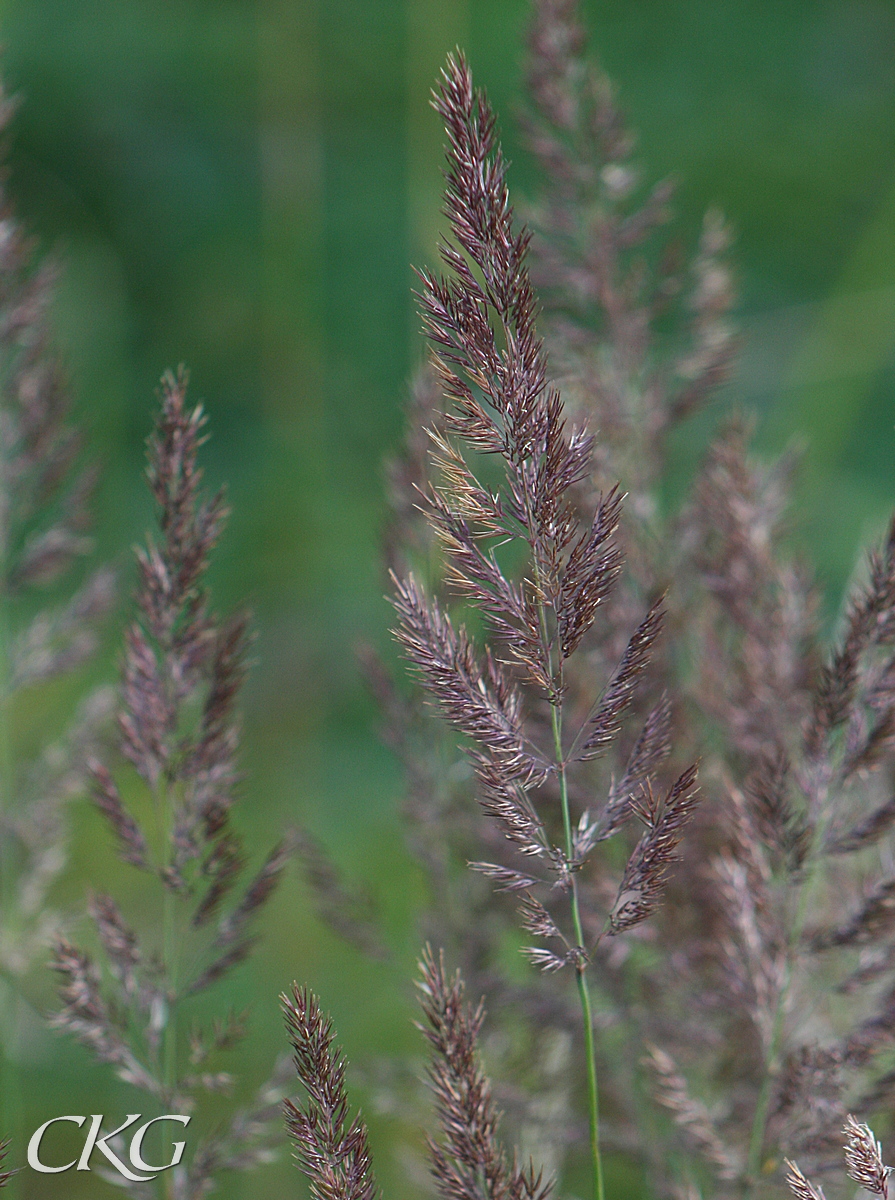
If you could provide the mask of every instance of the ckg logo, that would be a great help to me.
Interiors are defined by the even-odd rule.
[[[31,1137],[27,1150],[27,1162],[32,1169],[42,1174],[60,1174],[74,1168],[79,1171],[89,1171],[91,1155],[98,1150],[124,1179],[134,1182],[145,1182],[156,1178],[158,1174],[178,1165],[183,1157],[186,1141],[174,1141],[171,1161],[160,1166],[147,1163],[143,1157],[143,1145],[146,1134],[150,1127],[161,1122],[174,1122],[186,1127],[192,1118],[185,1115],[167,1114],[152,1118],[136,1129],[131,1138],[127,1155],[129,1163],[125,1163],[108,1144],[141,1119],[141,1114],[128,1114],[126,1121],[116,1129],[100,1136],[104,1116],[93,1113],[80,1157],[60,1166],[48,1165],[40,1157],[42,1139],[49,1128],[57,1122],[71,1122],[82,1128],[88,1117],[81,1115],[68,1115],[51,1118],[39,1127]]]

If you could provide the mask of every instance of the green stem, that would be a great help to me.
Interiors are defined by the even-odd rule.
[[[757,1100],[750,1140],[747,1162],[747,1177],[749,1181],[750,1195],[754,1197],[757,1193],[762,1164],[762,1156],[772,1089],[784,1023],[785,1010],[792,974],[791,965],[788,961],[774,1016],[765,1072]]]
[[[177,896],[163,880],[163,977],[167,991],[167,1009],[163,1045],[163,1079],[165,1095],[163,1103],[166,1109],[176,1093],[177,1078],[177,1013],[178,957],[176,915]],[[170,783],[165,785],[161,796],[163,840],[161,861],[167,862],[173,836],[174,804]],[[174,1195],[174,1172],[165,1172],[160,1177],[160,1188],[162,1196],[172,1200]]]
[[[748,1193],[753,1199],[757,1196],[762,1167],[764,1144],[774,1081],[778,1070],[787,1007],[794,974],[794,961],[807,919],[809,902],[819,863],[819,849],[827,826],[821,821],[816,827],[787,945],[783,978],[775,1007],[765,1071],[757,1101],[750,1138],[746,1169]]]
[[[22,981],[9,973],[0,998],[2,1009],[0,1016],[0,1057],[2,1061],[2,1082],[0,1088],[0,1138],[10,1138],[19,1150],[22,1138],[22,1120],[20,1074],[14,1057],[21,1015],[19,991]],[[10,716],[11,679],[10,660],[11,635],[8,593],[4,569],[0,602],[0,813],[4,823],[11,821],[14,802]],[[13,940],[17,936],[16,925],[15,849],[10,829],[3,829],[0,833],[0,928],[4,928]],[[20,1177],[16,1174],[9,1182],[10,1200],[20,1191]],[[4,545],[2,552],[4,568],[6,564],[6,550]]]
[[[570,895],[573,926],[579,957],[576,966],[577,985],[582,1009],[588,1089],[589,1132],[595,1200],[604,1200],[605,1194],[599,1131],[599,1097],[591,1000],[586,975],[586,960],[584,956],[584,936],[576,877],[573,872],[571,878]],[[556,758],[559,769],[561,802],[567,857],[571,863],[573,855],[573,840],[566,768],[562,751],[562,717],[560,705],[555,703],[552,707],[552,723]]]
[[[177,1064],[176,983],[177,955],[175,917],[175,896],[166,885],[164,894],[163,909],[163,958],[168,994],[168,1009],[165,1027],[164,1048],[164,1082],[168,1099],[172,1096],[176,1084]]]
[[[594,1181],[594,1189],[597,1200],[604,1200],[604,1184],[599,1135],[599,1099],[591,1003],[584,966],[576,968],[578,989],[583,1014],[584,1032],[588,1085],[589,1134]]]
[[[599,1131],[599,1095],[594,1042],[592,1006],[586,975],[585,943],[576,876],[572,871],[570,881],[570,899],[573,928],[578,954],[575,966],[577,984],[582,1011],[588,1088],[589,1135],[593,1177],[594,1200],[605,1200],[605,1194]],[[551,701],[551,717],[555,759],[559,777],[566,857],[571,865],[574,849],[566,765],[562,744],[562,701],[563,683],[562,660],[560,659],[558,687],[555,702]],[[540,600],[538,609],[541,637],[545,656],[551,677],[553,673],[552,655],[545,604]],[[539,595],[542,594],[541,577],[537,555],[533,553],[533,565]],[[526,501],[530,505],[527,490]]]

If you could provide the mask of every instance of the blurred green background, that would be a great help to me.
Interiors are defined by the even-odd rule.
[[[253,1084],[282,1042],[275,995],[294,978],[312,983],[334,1015],[350,1058],[362,1066],[384,1052],[418,1052],[408,981],[418,947],[412,916],[423,886],[403,849],[395,807],[401,776],[381,742],[352,647],[362,638],[386,647],[388,616],[376,545],[383,508],[381,460],[399,436],[408,377],[421,356],[409,263],[431,262],[439,225],[441,131],[426,98],[446,51],[461,43],[501,115],[518,198],[529,194],[535,178],[515,132],[526,0],[1,0],[0,27],[6,83],[23,99],[9,146],[10,188],[29,227],[68,264],[56,313],[81,415],[107,466],[98,522],[99,553],[122,562],[151,519],[140,471],[157,379],[164,368],[185,361],[212,420],[206,463],[210,483],[227,482],[235,513],[213,570],[220,606],[249,601],[257,616],[256,664],[246,696],[244,826],[258,854],[290,819],[308,823],[349,874],[367,883],[377,900],[394,958],[377,966],[361,960],[313,921],[304,885],[292,873],[268,917],[266,946],[226,989],[228,1002],[253,1004],[255,1035],[241,1061]],[[760,410],[759,445],[777,450],[798,434],[806,444],[798,529],[832,598],[842,590],[861,543],[880,530],[895,491],[895,2],[872,0],[604,0],[586,5],[594,43],[637,130],[646,176],[678,175],[681,228],[692,239],[706,206],[719,205],[734,225],[745,349],[738,377],[679,445],[679,474],[691,467],[719,415],[735,400]],[[81,1050],[34,1028],[23,1083],[30,1127],[60,1112],[126,1111],[126,1093]],[[77,814],[77,857],[64,894],[75,901],[88,880],[111,870],[125,896],[134,885],[106,852],[96,817]],[[371,1109],[378,1168],[387,1195],[420,1194],[402,1166],[408,1130]],[[223,1189],[233,1200],[305,1193],[295,1169],[285,1162]],[[112,1196],[104,1182],[72,1174],[28,1182],[34,1196]]]

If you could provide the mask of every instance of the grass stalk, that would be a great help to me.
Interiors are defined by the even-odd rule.
[[[758,1096],[750,1136],[746,1167],[748,1195],[753,1200],[757,1197],[762,1170],[762,1158],[774,1080],[778,1070],[786,1015],[794,973],[794,963],[807,919],[809,902],[817,874],[820,860],[818,851],[826,829],[826,823],[821,821],[816,828],[803,882],[800,889],[796,910],[787,945],[784,973],[774,1012],[765,1070]]]
[[[588,1105],[589,1135],[595,1200],[604,1200],[605,1194],[599,1130],[599,1096],[591,1000],[586,974],[586,960],[584,956],[584,938],[576,879],[574,873],[571,878],[570,901],[573,926],[577,947],[581,953],[576,964],[576,977],[582,1013],[588,1088]],[[554,746],[559,772],[561,803],[567,856],[571,860],[573,853],[573,840],[566,768],[562,750],[562,714],[561,700],[551,710]]]
[[[0,1089],[0,1138],[10,1138],[15,1146],[20,1146],[22,1129],[21,1082],[15,1052],[20,1016],[19,979],[11,973],[5,973],[3,991],[0,1057],[2,1061],[2,1085]],[[11,639],[7,577],[7,546],[3,544],[3,583],[0,592],[0,811],[5,823],[12,819],[13,791],[10,702],[11,692],[10,653]],[[0,839],[0,905],[3,909],[0,927],[11,924],[16,903],[15,870],[15,853],[12,838],[5,832]],[[14,1174],[6,1185],[10,1190],[10,1200],[14,1200],[20,1189],[19,1176]]]
[[[6,530],[1,550],[2,580],[0,587],[0,811],[6,827],[0,841],[0,902],[2,909],[0,924],[10,927],[16,912],[16,853],[10,833],[13,805],[12,735],[10,705],[12,690],[10,663],[11,636],[10,619],[10,595],[8,591],[8,553]],[[15,1052],[20,1015],[19,1002],[20,980],[11,972],[4,972],[4,999],[2,1006],[2,1085],[0,1089],[0,1137],[11,1139],[13,1146],[21,1146],[23,1132],[22,1089]],[[10,1200],[20,1192],[19,1176],[14,1174],[6,1185],[10,1190]]]
[[[163,1048],[163,1077],[166,1093],[166,1104],[171,1100],[176,1089],[177,1073],[177,986],[178,964],[176,914],[176,895],[167,884],[163,890],[163,954],[164,974],[168,987],[168,999]],[[163,855],[167,858],[171,843],[173,819],[173,807],[170,787],[165,787],[162,794],[162,820],[164,831]]]
[[[177,896],[170,886],[163,882],[162,905],[162,944],[163,976],[167,985],[167,1006],[162,1047],[161,1075],[164,1091],[161,1112],[170,1111],[177,1089],[177,1017],[178,995]],[[170,782],[166,780],[161,788],[159,798],[159,811],[162,839],[160,860],[167,869],[170,865],[175,815],[174,790]],[[175,1194],[174,1172],[168,1171],[159,1175],[161,1200],[174,1200]]]
[[[575,965],[576,981],[582,1012],[588,1091],[588,1120],[594,1200],[605,1200],[605,1192],[599,1129],[599,1091],[595,1052],[592,1007],[586,972],[587,963],[577,881],[573,870],[570,877],[570,904],[573,930],[578,953]],[[558,772],[566,857],[571,864],[574,854],[573,835],[569,797],[567,772],[562,743],[563,704],[563,673],[560,661],[556,703],[551,703],[551,720],[556,767]],[[539,623],[543,645],[552,670],[553,658],[545,605],[541,600],[538,605]],[[541,571],[535,554],[533,561],[538,593],[542,594]],[[530,507],[530,499],[525,495]]]

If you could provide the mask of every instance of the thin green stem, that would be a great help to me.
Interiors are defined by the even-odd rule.
[[[576,968],[578,989],[583,1014],[586,1066],[587,1064],[588,1090],[589,1131],[594,1181],[594,1189],[597,1200],[604,1200],[604,1184],[599,1129],[599,1099],[591,1002],[584,966]]]
[[[163,882],[163,976],[167,990],[167,1009],[163,1043],[163,1060],[162,1067],[165,1098],[164,1103],[166,1108],[175,1095],[177,1084],[177,1015],[178,955],[176,913],[176,895],[168,885]],[[166,784],[161,795],[161,819],[163,842],[160,859],[166,864],[172,842],[174,814],[174,799],[170,784]],[[174,1185],[173,1172],[165,1172],[160,1178],[161,1194],[169,1200],[174,1198]]]
[[[164,1047],[164,1081],[166,1093],[170,1099],[176,1085],[177,1063],[177,1022],[176,1018],[177,962],[175,895],[166,885],[163,900],[163,959],[168,992],[168,1010],[165,1028]]]
[[[0,1139],[7,1136],[20,1146],[22,1130],[21,1087],[15,1052],[21,1014],[19,992],[22,982],[10,973],[0,1001],[3,1005],[0,1020],[2,1079],[0,1086]],[[0,811],[1,823],[11,822],[14,802],[10,704],[12,688],[10,662],[11,633],[8,590],[5,582],[8,573],[6,547],[2,547],[2,582],[0,586]],[[16,908],[15,849],[9,830],[4,830],[0,840],[0,928],[4,927],[15,938]],[[10,1200],[20,1191],[19,1175],[14,1175],[7,1186],[11,1189]]]
[[[757,1193],[760,1174],[762,1166],[763,1149],[773,1083],[783,1030],[786,1004],[792,977],[791,964],[788,960],[774,1017],[765,1072],[757,1100],[750,1140],[747,1161],[747,1177],[749,1181],[749,1194],[754,1197]]]
[[[582,1010],[588,1090],[589,1135],[593,1177],[594,1200],[605,1200],[604,1182],[599,1131],[599,1095],[594,1042],[592,1006],[586,975],[587,962],[576,875],[572,871],[570,881],[570,900],[573,928],[578,954],[575,966],[578,991]],[[563,683],[562,660],[560,660],[556,698],[551,703],[551,716],[555,759],[559,777],[566,857],[570,865],[574,855],[574,850],[566,764],[562,743],[562,703]],[[553,658],[544,601],[540,600],[538,606],[540,633],[549,673],[553,678]],[[542,595],[541,576],[537,555],[533,552],[533,564],[538,594]],[[526,502],[530,505],[527,489]]]
[[[595,1200],[604,1200],[605,1194],[599,1131],[599,1095],[594,1042],[592,1006],[587,980],[583,930],[576,876],[571,875],[570,896],[573,927],[579,956],[576,966],[577,985],[582,1010],[588,1087],[589,1131]],[[555,753],[559,771],[561,803],[567,856],[570,862],[573,856],[573,839],[566,767],[562,751],[562,718],[561,700],[551,708]]]
[[[778,1071],[786,1014],[794,973],[794,963],[807,918],[809,903],[820,860],[819,849],[826,827],[824,822],[819,822],[815,829],[804,878],[800,890],[794,918],[788,938],[783,976],[774,1012],[765,1070],[757,1101],[750,1138],[746,1170],[748,1193],[754,1200],[758,1193],[762,1167],[764,1144],[774,1081]]]

